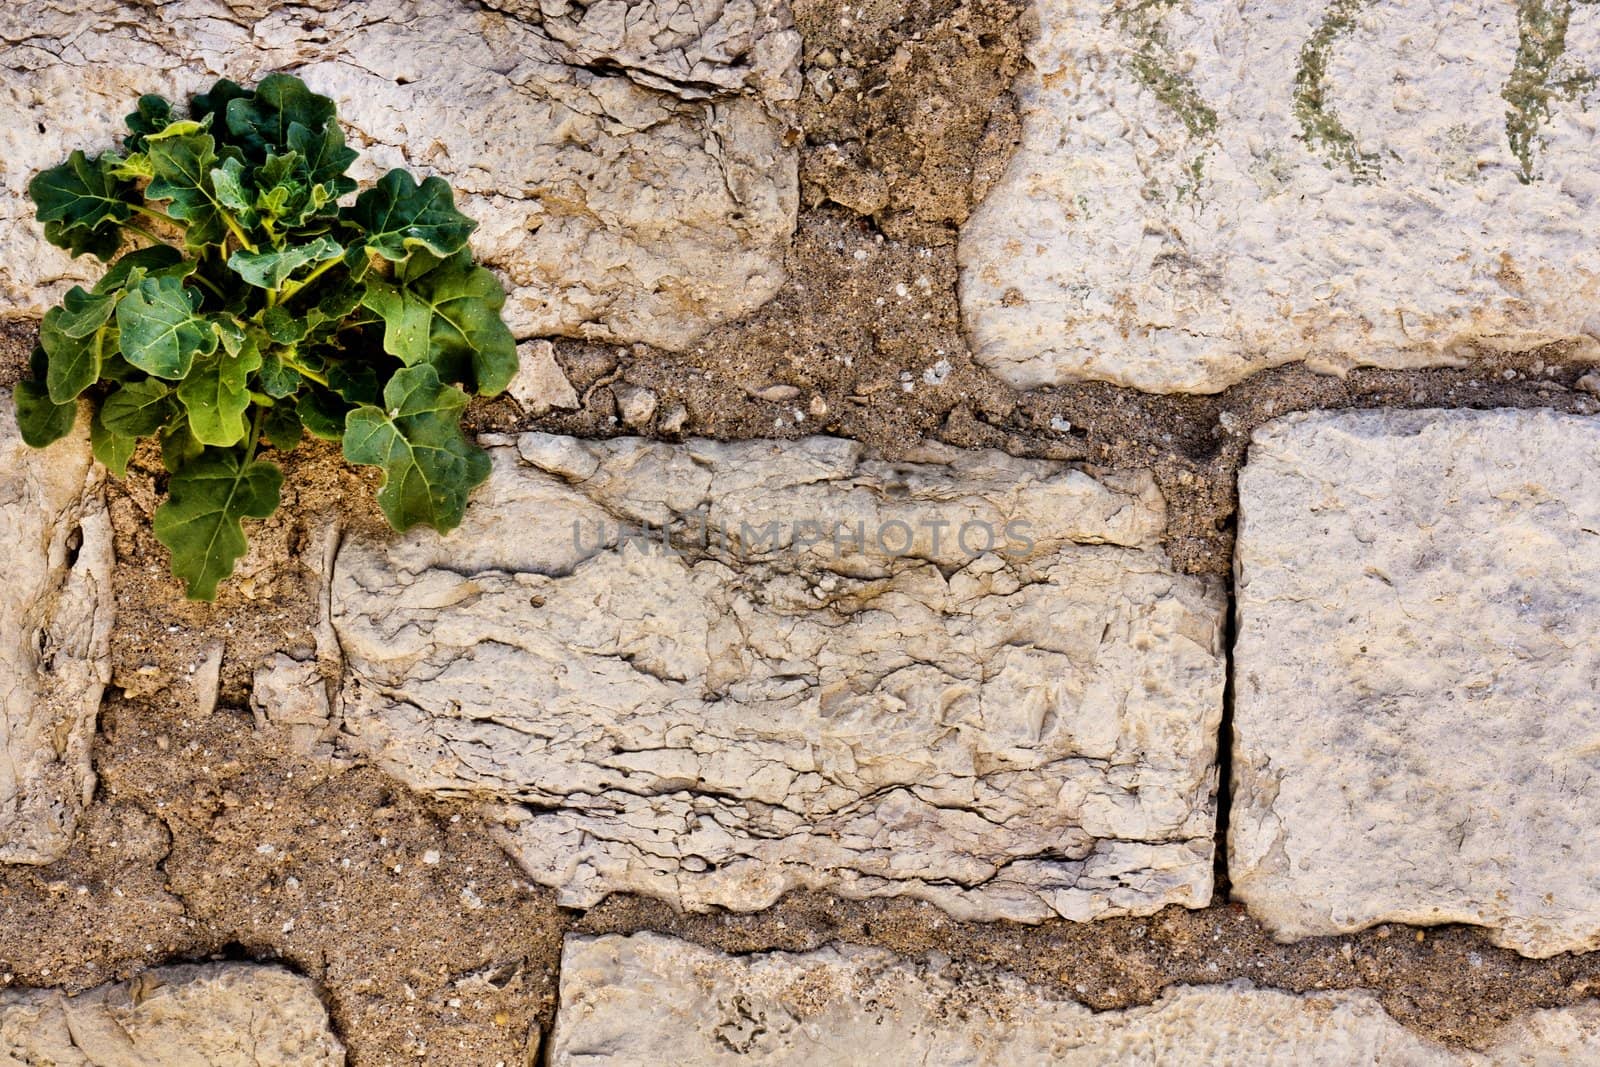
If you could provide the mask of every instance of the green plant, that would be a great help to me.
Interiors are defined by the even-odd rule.
[[[459,525],[469,491],[488,476],[489,458],[459,428],[469,391],[490,396],[503,390],[517,369],[515,342],[499,315],[506,296],[495,275],[475,264],[467,241],[476,224],[455,209],[450,186],[435,176],[420,183],[398,168],[345,204],[357,184],[345,172],[358,154],[347,147],[331,99],[314,94],[297,78],[274,73],[250,91],[226,79],[192,100],[186,118],[158,95],[140,98],[122,148],[91,158],[76,150],[64,164],[36,175],[28,188],[49,241],[76,255],[93,254],[111,266],[91,291],[76,286],[44,316],[29,380],[14,392],[22,437],[40,448],[70,432],[82,398],[92,407],[90,430],[95,457],[121,478],[139,438],[155,435],[170,479],[153,527],[193,599],[212,599],[247,547],[241,520],[267,518],[278,506],[282,475],[262,449],[292,450],[306,433],[341,442],[347,460],[384,469],[378,502],[396,530],[423,523],[443,532]]]

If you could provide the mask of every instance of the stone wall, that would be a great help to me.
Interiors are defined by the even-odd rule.
[[[1505,3],[934,2],[309,0],[76,0],[0,12],[0,338],[13,382],[40,310],[96,270],[47,246],[24,197],[30,174],[76,148],[108,148],[128,99],[287,68],[336,99],[370,178],[392,164],[447,177],[479,224],[473,247],[505,279],[524,368],[509,395],[469,414],[494,467],[454,534],[390,533],[367,504],[371,488],[327,450],[287,460],[289,494],[215,607],[182,604],[147,526],[163,473],[153,451],[111,482],[78,437],[32,453],[0,415],[0,1060],[102,1063],[345,1063],[666,1063],[1588,1063],[1600,1057],[1600,373],[1596,74],[1600,7],[1564,0]]]

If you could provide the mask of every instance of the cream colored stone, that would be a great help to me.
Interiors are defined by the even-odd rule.
[[[502,802],[503,842],[536,881],[559,888],[562,903],[587,907],[612,891],[642,892],[687,908],[762,909],[793,887],[821,887],[852,897],[917,896],[969,918],[1082,919],[1207,903],[1211,891],[1215,733],[1221,714],[1220,588],[1174,572],[1159,544],[1165,509],[1148,475],[1098,481],[1063,464],[932,448],[912,462],[886,463],[844,439],[667,445],[632,438],[598,443],[531,433],[493,448],[495,471],[454,534],[346,540],[332,578],[332,619],[348,663],[341,712],[349,744],[416,789]],[[825,535],[840,524],[861,534],[867,549]],[[618,527],[653,529],[650,548]]]
[[[81,431],[41,451],[28,448],[18,434],[10,391],[0,396],[0,701],[0,862],[42,864],[61,858],[70,846],[79,815],[95,789],[90,750],[101,697],[110,676],[109,642],[114,606],[112,586],[113,554],[110,524],[100,492],[102,472],[91,460],[86,432]]]
[[[1600,49],[1600,8],[1584,3],[1337,1],[1287,5],[1269,0],[1118,3],[1113,0],[1035,0],[1040,29],[1017,87],[1023,118],[1022,148],[962,231],[960,254],[963,308],[978,361],[1020,388],[1096,379],[1158,392],[1215,392],[1263,368],[1304,359],[1321,369],[1442,365],[1476,348],[1525,350],[1555,340],[1574,340],[1574,355],[1596,357],[1600,299],[1600,180],[1594,168],[1600,88],[1578,72]]]
[[[555,410],[576,410],[580,405],[579,397],[555,358],[553,345],[544,339],[526,342],[519,346],[519,368],[506,390],[531,416],[539,417]]]
[[[871,947],[839,946],[804,954],[766,953],[733,956],[648,932],[631,936],[568,937],[563,954],[559,1006],[549,1054],[550,1067],[604,1062],[609,1067],[653,1067],[668,1063],[861,1067],[895,1064],[1091,1067],[1113,1064],[1159,1064],[1163,1067],[1299,1064],[1352,1066],[1380,1063],[1424,1067],[1580,1067],[1600,1058],[1600,1005],[1538,1012],[1511,1024],[1484,1050],[1453,1050],[1412,1033],[1386,1014],[1373,994],[1353,990],[1299,995],[1246,985],[1174,986],[1149,1006],[1099,1013],[1007,974],[978,972],[937,958],[910,962]]]
[[[316,661],[298,661],[280,652],[272,657],[255,672],[250,700],[258,728],[279,730],[285,734],[294,749],[307,754],[330,755],[334,731],[326,684]]]
[[[46,244],[24,193],[29,177],[80,147],[91,154],[113,147],[132,103],[139,94],[192,95],[221,74],[248,83],[274,70],[289,70],[335,100],[354,146],[364,152],[355,176],[369,180],[393,165],[446,177],[457,191],[462,209],[480,222],[473,246],[508,281],[507,319],[517,336],[566,335],[684,347],[712,325],[762,305],[783,281],[781,256],[793,231],[798,196],[795,150],[784,145],[787,102],[797,94],[797,42],[784,0],[662,5],[650,33],[611,40],[621,21],[616,4],[544,4],[567,13],[526,22],[458,0],[363,0],[361,4],[182,0],[153,7],[128,0],[89,0],[69,5],[12,4],[0,11],[0,43],[7,55],[0,85],[0,223],[9,239],[0,267],[0,314],[39,314],[70,284],[98,274],[94,260],[73,261]]]
[[[1600,840],[1593,831],[1600,788],[1600,420],[1538,410],[1331,413],[1294,415],[1258,428],[1240,479],[1234,741],[1229,873],[1235,894],[1279,937],[1289,938],[1356,930],[1381,921],[1482,924],[1496,943],[1536,957],[1600,947]]]
[[[129,981],[101,986],[73,997],[45,989],[0,991],[0,1067],[49,1064],[61,1067],[341,1067],[346,1061],[343,1047],[331,1031],[327,1014],[311,981],[278,967],[237,964],[171,966],[146,972]]]

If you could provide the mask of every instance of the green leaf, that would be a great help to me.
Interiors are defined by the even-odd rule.
[[[365,404],[378,405],[382,398],[376,369],[370,365],[357,363],[349,360],[342,360],[332,365],[327,374],[330,389],[352,404]]]
[[[270,462],[246,459],[242,449],[207,449],[173,474],[168,485],[169,500],[156,510],[153,527],[157,538],[171,552],[173,573],[188,583],[187,594],[191,599],[214,600],[218,583],[233,572],[235,562],[248,549],[241,522],[246,518],[262,519],[271,515],[278,506],[282,481],[281,469]]]
[[[88,250],[107,259],[106,246],[113,252],[121,240],[117,225],[130,219],[134,213],[130,201],[139,196],[133,183],[116,179],[110,172],[117,160],[90,159],[76,149],[65,163],[36,175],[29,183],[28,192],[35,203],[39,220],[45,223],[46,239],[76,255]]]
[[[116,295],[91,293],[75,285],[65,296],[55,326],[67,336],[73,338],[84,338],[93,333],[108,321],[116,302]]]
[[[377,498],[393,528],[403,530],[420,523],[446,533],[460,523],[469,492],[487,478],[490,468],[489,456],[466,439],[458,423],[469,398],[460,389],[442,384],[433,368],[425,364],[399,370],[384,388],[385,410],[370,405],[357,408],[347,416],[342,452],[350,462],[381,466],[385,476]]]
[[[228,107],[233,100],[242,98],[247,99],[252,95],[251,91],[228,79],[224,78],[218,80],[207,93],[198,94],[191,98],[190,114],[194,119],[208,122],[210,128],[220,136],[226,137],[226,119]]]
[[[336,199],[356,189],[355,181],[345,176],[346,171],[358,154],[347,147],[344,135],[337,122],[331,120],[320,130],[297,122],[290,125],[287,144],[304,164],[304,173],[311,184],[325,186],[329,199]]]
[[[464,251],[401,284],[375,278],[369,280],[363,303],[384,320],[384,349],[410,366],[426,361],[435,366],[442,380],[463,382],[483,396],[501,393],[514,375],[518,364],[515,341],[499,314],[505,302],[504,289],[492,272],[472,264],[470,253]]]
[[[198,313],[200,294],[186,288],[176,279],[161,277],[142,279],[136,287],[131,287],[116,309],[116,318],[121,334],[121,350],[130,363],[155,376],[170,379],[181,379],[188,374],[194,357],[210,354],[216,348],[218,337],[210,322]]]
[[[228,233],[224,210],[217,197],[210,175],[218,162],[214,137],[191,122],[178,122],[159,133],[146,136],[146,151],[155,175],[144,193],[151,200],[171,201],[168,214],[187,223],[184,235],[185,245],[192,250],[223,243]]]
[[[306,318],[281,305],[264,310],[262,317],[262,326],[271,340],[280,344],[291,345],[301,340],[307,335],[308,325]]]
[[[109,262],[123,245],[123,234],[116,224],[108,223],[96,229],[70,228],[58,221],[45,222],[44,231],[47,242],[65,249],[74,257],[90,253],[103,261]]]
[[[249,405],[248,378],[262,363],[259,349],[252,346],[234,356],[224,350],[196,360],[189,374],[177,389],[177,395],[187,412],[191,431],[203,445],[230,446],[244,440],[248,430],[245,413]]]
[[[95,458],[110,470],[114,476],[120,479],[126,475],[127,466],[138,444],[138,438],[120,434],[107,428],[104,424],[101,411],[96,411],[91,419],[90,426],[91,451]]]
[[[422,248],[439,257],[448,257],[463,249],[477,224],[455,209],[451,187],[439,177],[428,177],[419,186],[405,170],[396,168],[384,175],[374,187],[361,193],[345,217],[367,231],[367,247],[392,261],[404,260],[414,248]]]
[[[154,433],[164,425],[173,413],[172,389],[157,379],[145,379],[140,381],[126,383],[106,397],[96,416],[110,432],[135,439]]]
[[[100,378],[106,330],[98,326],[86,337],[72,337],[62,326],[63,320],[78,321],[64,307],[54,307],[46,313],[40,327],[40,342],[48,357],[45,383],[52,400],[59,405],[70,402]]]
[[[165,276],[186,277],[195,267],[195,261],[186,260],[180,251],[168,245],[158,245],[131,251],[118,258],[94,287],[95,294],[108,294],[125,287],[135,269],[141,271],[140,278],[148,276]],[[180,265],[184,268],[180,273],[177,269]]]
[[[308,387],[298,400],[297,413],[307,431],[324,440],[336,441],[343,439],[347,414],[352,407],[336,394],[319,387]]]
[[[240,145],[252,159],[264,160],[269,150],[290,147],[290,127],[296,123],[308,130],[319,131],[335,120],[335,104],[330,98],[313,93],[298,77],[276,73],[263,78],[252,95],[231,100],[226,107],[227,127],[232,141]]]
[[[167,128],[175,119],[171,103],[159,95],[147,94],[139,98],[134,112],[126,116],[125,122],[131,133],[122,143],[130,152],[139,153],[143,151],[145,137]]]
[[[162,453],[163,466],[170,473],[174,473],[198,456],[204,451],[204,446],[192,435],[186,415],[179,414],[160,431],[159,440]]]
[[[217,200],[222,207],[232,212],[237,220],[248,229],[256,224],[255,196],[247,189],[244,164],[237,158],[227,158],[220,167],[211,169],[210,176]]]
[[[276,448],[285,451],[291,450],[297,446],[303,436],[303,426],[294,406],[287,404],[276,404],[266,410],[266,414],[262,422],[261,431],[263,438]]]
[[[292,396],[300,387],[301,377],[295,370],[284,365],[278,353],[268,350],[263,356],[263,360],[257,376],[257,381],[261,390],[271,399],[280,399]]]
[[[281,288],[290,275],[304,267],[336,259],[343,255],[344,249],[332,237],[323,236],[307,243],[291,245],[286,248],[255,253],[236,251],[228,260],[228,266],[248,283],[261,289],[276,290]]]
[[[35,448],[43,448],[70,433],[75,421],[78,404],[74,401],[60,405],[52,400],[43,382],[47,367],[47,356],[42,347],[35,345],[30,358],[31,379],[20,382],[16,385],[13,395],[20,434],[26,444]]]

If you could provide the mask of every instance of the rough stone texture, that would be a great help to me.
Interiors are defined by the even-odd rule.
[[[1220,589],[1173,571],[1159,544],[1165,509],[1148,476],[1096,480],[1063,464],[936,448],[907,463],[884,463],[845,439],[666,445],[631,438],[599,443],[530,433],[494,449],[495,472],[454,535],[346,540],[332,576],[332,619],[349,666],[341,711],[351,745],[418,790],[506,800],[504,841],[536,881],[560,888],[563,903],[586,907],[613,890],[651,894],[687,908],[761,909],[795,886],[820,886],[853,897],[905,895],[932,900],[960,916],[1029,920],[1152,912],[1166,904],[1204,905],[1211,893],[1215,733],[1221,714]],[[619,525],[670,529],[675,556],[619,538]],[[868,552],[823,536],[823,531],[863,523]]]
[[[580,406],[580,399],[555,358],[553,345],[549,341],[535,340],[519,345],[519,365],[517,373],[507,387],[507,393],[520,404],[529,415],[539,417],[555,410],[574,410]]]
[[[395,165],[442,175],[454,185],[464,211],[481,222],[473,246],[509,283],[506,318],[518,336],[560,334],[684,347],[711,326],[764,304],[782,282],[781,254],[794,228],[798,192],[795,151],[786,144],[786,109],[798,91],[798,43],[783,0],[647,4],[623,20],[620,3],[542,3],[546,16],[525,21],[456,0],[365,0],[360,4],[180,0],[155,7],[126,0],[88,0],[66,5],[9,5],[0,15],[0,43],[8,57],[0,76],[0,112],[29,118],[0,125],[0,223],[9,240],[0,269],[0,314],[39,314],[69,284],[97,273],[93,260],[75,261],[45,244],[24,192],[29,177],[80,147],[92,154],[112,146],[133,100],[144,91],[187,96],[222,74],[248,83],[273,70],[291,70],[336,101],[354,146],[364,151],[356,177],[368,179]]]
[[[67,852],[79,815],[95,787],[89,751],[101,697],[110,676],[109,646],[113,609],[111,578],[114,563],[110,525],[100,493],[100,469],[92,463],[86,433],[81,432],[40,452],[26,447],[18,433],[9,390],[0,396],[0,700],[0,862],[47,864]]]
[[[1247,985],[1174,986],[1150,1006],[1099,1013],[1003,973],[971,974],[940,960],[905,961],[881,950],[842,945],[802,955],[779,953],[732,956],[655,934],[567,938],[561,969],[560,1003],[549,1056],[551,1067],[604,1062],[612,1067],[669,1063],[806,1065],[951,1064],[997,1067],[1019,1064],[1094,1065],[1132,1063],[1203,1067],[1219,1064],[1405,1064],[1409,1067],[1580,1066],[1600,1057],[1600,1005],[1534,1013],[1505,1029],[1494,1046],[1482,1051],[1449,1049],[1405,1030],[1368,992],[1344,991],[1298,995]]]
[[[326,685],[316,661],[302,662],[280,653],[257,670],[254,676],[250,700],[258,728],[269,728],[282,731],[294,749],[307,754],[331,755],[334,729]]]
[[[1006,173],[962,231],[962,298],[977,359],[1021,388],[1092,378],[1159,392],[1215,392],[1264,367],[1300,360],[1334,370],[1357,364],[1404,367],[1452,363],[1472,347],[1521,350],[1568,338],[1589,358],[1600,352],[1593,309],[1600,294],[1600,185],[1591,163],[1600,145],[1593,106],[1600,94],[1581,60],[1600,52],[1600,7],[1566,2],[1412,4],[1389,0],[1285,5],[1268,0],[1131,3],[1040,0],[1032,69],[1019,79],[1024,141]]]
[[[46,1064],[62,1067],[341,1067],[346,1061],[342,1045],[331,1032],[327,1013],[311,981],[277,967],[231,964],[168,967],[144,973],[127,982],[105,985],[71,998],[53,990],[0,991],[0,1067]]]
[[[1600,947],[1600,843],[1592,829],[1600,787],[1600,420],[1538,411],[1349,412],[1290,416],[1258,428],[1240,481],[1233,785],[1229,850],[1233,891],[1278,937],[1289,938],[1359,929],[1380,921],[1480,923],[1497,943],[1534,957]]]

